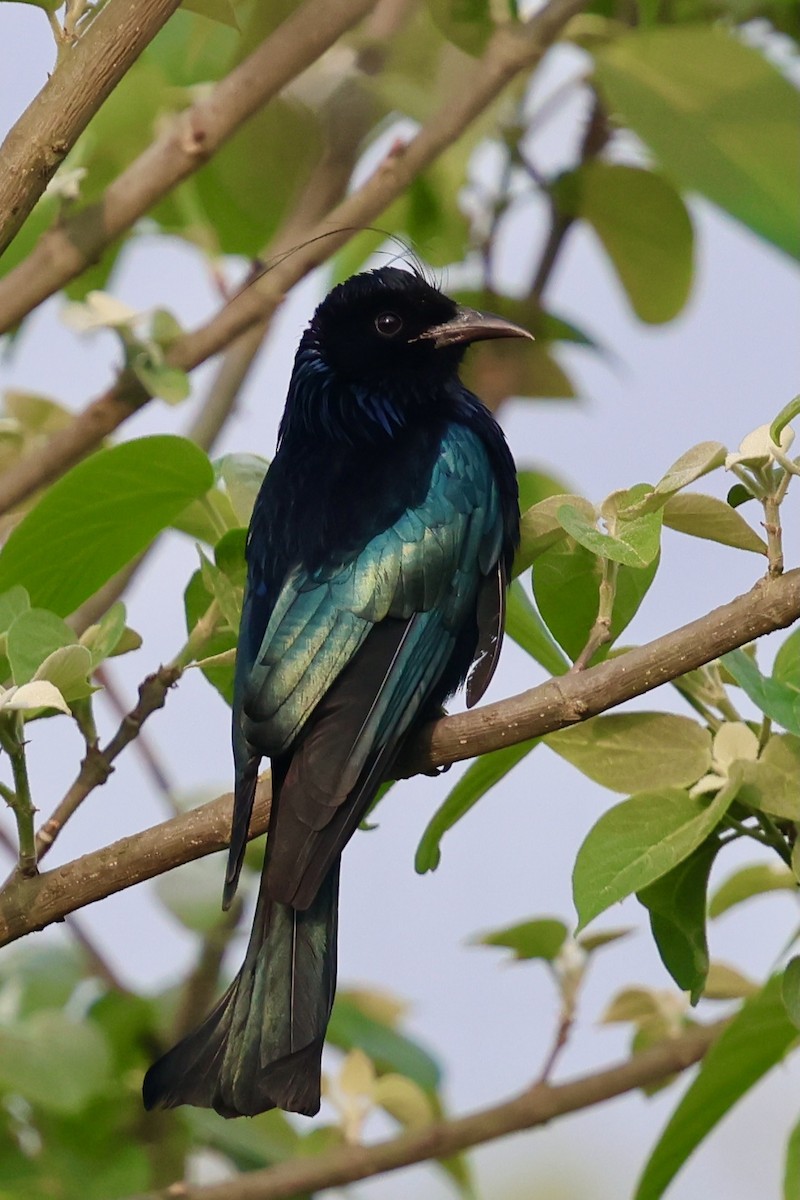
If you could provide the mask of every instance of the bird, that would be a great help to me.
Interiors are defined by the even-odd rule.
[[[313,1116],[320,1108],[322,1049],[334,999],[337,963],[337,903],[341,854],[411,737],[444,711],[443,704],[465,683],[468,707],[480,700],[493,674],[502,641],[506,589],[519,536],[519,503],[515,463],[498,422],[458,376],[467,346],[484,339],[533,336],[504,318],[460,306],[417,270],[392,265],[357,274],[332,289],[319,305],[299,343],[273,458],[253,509],[246,545],[247,577],[237,650],[233,705],[234,804],[223,908],[233,900],[241,870],[261,759],[270,759],[272,796],[264,864],[250,940],[238,975],[203,1023],[151,1066],[142,1084],[145,1108],[197,1105],[231,1118],[276,1108]]]

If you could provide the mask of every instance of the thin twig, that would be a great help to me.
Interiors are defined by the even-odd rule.
[[[582,672],[558,677],[520,695],[430,724],[413,742],[398,765],[397,776],[411,775],[549,733],[617,706],[758,637],[787,626],[800,618],[800,568],[775,579],[765,578],[748,593],[680,629]],[[27,880],[16,878],[0,893],[0,945],[6,944],[75,910],[187,862],[224,848],[229,837],[232,800],[230,793],[192,811]],[[269,783],[260,781],[250,831],[251,838],[265,832],[269,811]]]

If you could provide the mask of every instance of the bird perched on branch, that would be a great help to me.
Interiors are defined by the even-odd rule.
[[[240,873],[261,758],[272,760],[272,803],[263,875],[251,936],[241,971],[206,1020],[150,1068],[143,1083],[146,1108],[186,1103],[213,1108],[224,1116],[253,1115],[274,1107],[311,1115],[319,1111],[321,1054],[335,992],[339,858],[407,741],[466,679],[468,705],[480,699],[493,673],[502,638],[506,584],[520,529],[514,460],[495,418],[461,382],[457,371],[467,345],[480,339],[531,336],[502,318],[462,308],[416,273],[388,267],[355,276],[334,289],[320,305],[299,344],[276,451],[255,505],[247,543],[248,577],[238,644],[233,713],[235,804],[223,906],[230,905]]]

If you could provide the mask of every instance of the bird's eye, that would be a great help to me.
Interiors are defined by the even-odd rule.
[[[383,312],[376,317],[374,324],[378,333],[385,337],[390,338],[395,336],[403,329],[403,321],[395,312]]]

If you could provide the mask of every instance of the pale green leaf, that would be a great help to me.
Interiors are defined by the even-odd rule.
[[[725,963],[718,961],[712,961],[709,966],[703,995],[703,999],[724,1001],[734,999],[743,999],[754,994],[760,990],[758,985],[735,968]]]
[[[756,896],[777,890],[797,891],[797,883],[791,871],[782,865],[763,863],[759,863],[741,868],[732,875],[717,888],[709,901],[709,916],[714,919],[731,908]]]
[[[567,937],[568,931],[566,924],[562,921],[554,918],[540,918],[527,921],[482,935],[474,939],[475,944],[500,947],[513,950],[515,960],[541,959],[552,962],[558,955]]]
[[[395,1073],[388,1073],[375,1080],[372,1089],[373,1101],[406,1129],[420,1128],[434,1120],[434,1110],[429,1096],[417,1083],[405,1076]]]
[[[18,616],[30,609],[30,599],[26,590],[20,586],[16,586],[0,595],[0,635],[5,634]]]
[[[10,627],[7,634],[7,653],[14,683],[21,684],[33,679],[44,660],[55,650],[75,643],[77,639],[72,629],[56,614],[45,609],[33,608],[22,612]]]
[[[654,491],[660,495],[668,496],[678,492],[692,482],[725,463],[726,449],[720,442],[708,441],[693,446],[676,460],[656,485]]]
[[[766,554],[766,543],[738,512],[728,504],[714,497],[698,493],[684,493],[670,496],[663,510],[663,522],[665,526],[692,536],[717,542],[724,545],[761,554]]]
[[[735,796],[736,787],[732,784],[721,790],[712,801],[692,797],[685,791],[674,788],[654,790],[631,797],[606,812],[589,832],[578,853],[573,874],[573,897],[582,928],[611,905],[644,888],[672,869],[705,840],[719,822]]]
[[[68,645],[55,650],[46,657],[36,671],[33,680],[45,680],[54,685],[68,703],[87,697],[97,690],[91,683],[90,678],[93,667],[91,652],[83,645]]]
[[[711,737],[708,730],[690,718],[673,714],[653,712],[601,715],[546,736],[543,741],[554,751],[596,782],[617,792],[632,793],[667,787],[684,787],[697,781],[711,765]]]
[[[257,455],[240,453],[227,455],[215,461],[214,466],[217,476],[223,483],[236,515],[239,526],[248,527],[255,501],[264,479],[269,464],[267,460]]]
[[[59,690],[51,683],[45,680],[35,680],[16,687],[12,687],[7,690],[0,688],[0,710],[4,710],[35,713],[41,710],[52,708],[68,714],[70,710]]]

